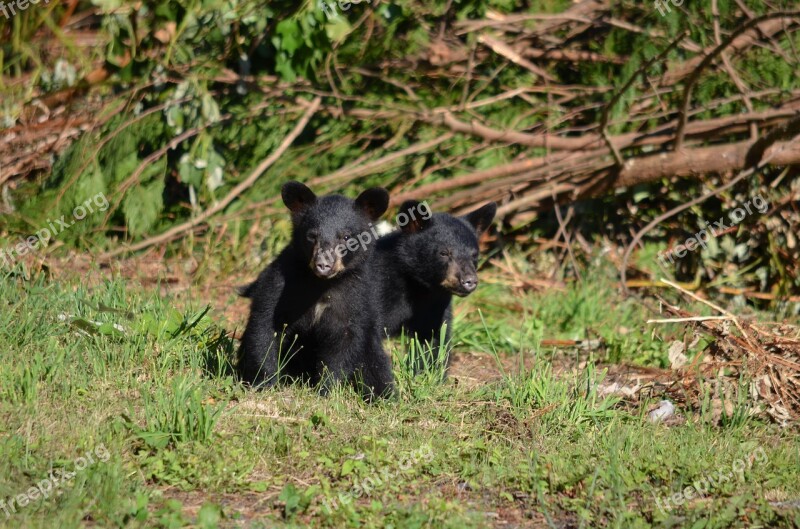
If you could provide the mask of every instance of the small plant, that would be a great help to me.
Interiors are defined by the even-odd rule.
[[[721,427],[738,428],[747,424],[753,417],[753,407],[749,399],[749,389],[752,383],[751,379],[743,374],[739,375],[738,383],[729,385],[721,378],[717,379],[706,379],[700,374],[700,386],[702,393],[699,403],[700,407],[699,412],[703,422]]]
[[[37,353],[14,366],[4,374],[0,374],[0,401],[5,401],[18,406],[26,406],[35,405],[38,401],[40,390],[45,387],[52,377],[52,367],[41,353]]]
[[[26,405],[34,403],[37,397],[38,391],[39,370],[37,364],[32,365],[23,365],[10,372],[11,377],[8,377],[3,385],[6,389],[0,393],[0,397],[15,405]]]
[[[216,404],[206,403],[197,384],[184,377],[179,377],[173,381],[171,389],[159,388],[154,393],[142,392],[146,421],[145,427],[139,427],[125,416],[127,426],[148,445],[157,450],[186,441],[196,441],[205,443],[211,439],[214,427],[224,411],[225,404]]]
[[[433,388],[440,385],[447,375],[450,341],[447,340],[447,327],[445,323],[440,330],[440,338],[436,347],[426,341],[422,342],[416,336],[412,337],[402,333],[398,341],[391,351],[396,379],[401,392],[411,395],[415,398],[422,398],[428,396]]]

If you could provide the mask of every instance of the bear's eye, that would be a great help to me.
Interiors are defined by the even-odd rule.
[[[450,255],[450,251],[448,250],[444,250],[440,251],[440,256],[447,257],[451,256]]]
[[[352,235],[349,233],[347,233],[343,235],[343,239],[344,241],[348,241],[351,237]]]

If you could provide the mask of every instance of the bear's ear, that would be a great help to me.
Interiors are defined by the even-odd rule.
[[[306,186],[299,182],[293,181],[289,181],[282,186],[281,193],[283,201],[287,208],[293,213],[300,213],[304,211],[315,203],[317,198],[315,194]]]
[[[496,203],[492,202],[468,214],[462,218],[474,227],[478,235],[482,234],[491,224],[497,211],[497,207]]]
[[[384,214],[388,207],[389,201],[389,194],[384,188],[375,187],[364,191],[355,199],[355,208],[365,213],[372,221],[376,221]]]
[[[409,233],[417,233],[424,230],[430,222],[432,218],[432,213],[427,203],[414,200],[405,200],[399,209],[396,218],[398,226],[402,232]]]

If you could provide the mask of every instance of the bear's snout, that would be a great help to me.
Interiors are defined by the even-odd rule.
[[[321,245],[317,244],[314,249],[309,266],[314,274],[318,277],[324,279],[328,279],[332,278],[341,272],[344,267],[341,258],[337,253],[333,247],[323,249]]]
[[[460,279],[460,283],[464,290],[468,293],[470,293],[476,289],[478,284],[478,278],[476,273],[468,273],[463,275]]]

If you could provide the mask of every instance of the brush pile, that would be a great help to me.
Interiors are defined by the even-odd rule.
[[[681,291],[684,296],[702,302],[718,312],[720,316],[697,316],[670,304],[661,297],[662,309],[676,319],[656,321],[660,323],[669,321],[690,323],[697,333],[705,336],[710,342],[691,364],[680,365],[676,371],[680,378],[670,390],[671,398],[698,408],[709,406],[714,417],[731,419],[737,409],[747,409],[750,414],[767,416],[783,425],[800,420],[800,327],[786,324],[759,323],[740,318],[716,305],[693,294],[670,282],[665,282]]]
[[[749,295],[785,296],[800,293],[796,234],[798,230],[797,169],[800,165],[800,11],[772,2],[738,0],[684,3],[581,0],[544,11],[493,0],[352,3],[347,11],[313,3],[238,1],[234,12],[213,2],[182,6],[70,1],[0,21],[4,61],[0,180],[3,212],[12,214],[10,231],[23,233],[45,212],[51,216],[103,191],[112,201],[108,213],[84,221],[73,242],[92,246],[143,249],[198,232],[226,233],[229,222],[256,221],[271,214],[279,185],[290,175],[326,193],[374,184],[390,187],[395,205],[408,198],[430,199],[436,210],[462,212],[494,199],[505,227],[527,236],[531,225],[568,246],[602,235],[627,244],[632,232],[665,211],[727,181],[745,169],[752,174],[729,192],[659,226],[648,240],[681,241],[724,209],[759,192],[773,206],[767,214],[747,220],[751,241],[723,240],[704,255],[705,263],[684,259],[677,273],[710,280],[735,268],[742,272],[730,286]],[[252,182],[246,177],[281,145],[280,155]],[[294,130],[302,115],[309,126]],[[115,245],[115,237],[134,246]]]

